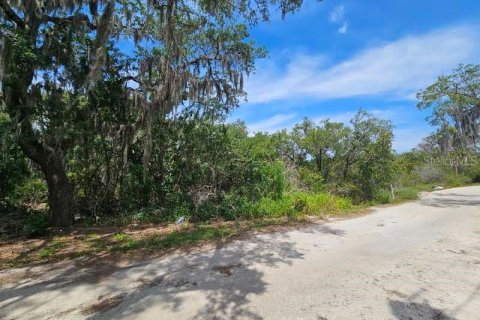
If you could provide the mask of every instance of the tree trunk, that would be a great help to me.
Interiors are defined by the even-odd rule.
[[[48,190],[48,197],[50,220],[50,225],[58,227],[68,227],[72,225],[74,219],[75,205],[73,188],[67,176],[63,156],[60,152],[55,152],[47,161],[47,163],[41,165],[43,171],[47,182]]]
[[[50,221],[51,226],[66,227],[72,225],[74,216],[74,192],[66,173],[64,158],[65,147],[62,139],[56,139],[54,144],[50,145],[40,138],[41,134],[35,132],[30,116],[34,107],[26,102],[38,99],[33,93],[31,87],[33,83],[35,72],[35,67],[32,63],[31,59],[25,58],[25,55],[15,54],[16,49],[12,49],[7,57],[2,57],[9,60],[4,71],[5,76],[4,87],[6,109],[11,118],[18,121],[18,142],[26,156],[39,165],[47,180]],[[36,48],[36,41],[38,34],[38,28],[30,28],[25,39],[32,48]],[[11,48],[15,48],[15,44],[8,41],[5,46]]]
[[[322,163],[323,162],[322,155],[322,151],[320,151],[317,155],[315,161],[316,159],[317,170],[318,170],[321,175],[323,170]]]

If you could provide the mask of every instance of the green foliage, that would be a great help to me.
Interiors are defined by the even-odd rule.
[[[16,186],[23,183],[24,180],[28,177],[29,173],[25,156],[22,153],[19,147],[15,142],[14,124],[9,115],[3,112],[0,112],[0,191],[0,200],[6,200],[12,203],[12,197]]]
[[[53,257],[57,252],[66,246],[66,244],[62,241],[61,237],[60,239],[54,239],[54,241],[49,245],[41,249],[40,248],[39,254],[40,258],[46,259],[47,258]]]
[[[227,237],[234,234],[235,230],[226,226],[217,227],[205,225],[206,226],[201,225],[191,230],[187,229],[181,229],[168,234],[164,236],[155,235],[141,239],[131,239],[121,242],[119,246],[112,247],[112,251],[123,251],[125,252],[135,250],[141,248],[145,250],[165,250],[173,248],[191,245],[196,243],[215,240]]]
[[[201,129],[203,123],[191,115],[208,114],[211,108],[224,114],[236,107],[244,96],[244,77],[253,71],[256,59],[266,57],[266,51],[251,39],[248,29],[260,21],[267,21],[273,8],[279,8],[283,16],[297,10],[304,1],[298,0],[264,1],[174,1],[165,6],[151,1],[126,0],[122,1],[26,1],[2,2],[0,9],[1,46],[0,55],[0,95],[2,104],[18,136],[16,141],[26,155],[42,172],[49,183],[51,220],[53,224],[70,226],[76,209],[75,195],[79,195],[82,213],[93,215],[116,212],[120,206],[135,209],[160,204],[165,207],[190,202],[185,198],[171,196],[175,192],[189,192],[206,186],[216,191],[219,184],[230,190],[230,178],[245,178],[230,176],[232,163],[224,163],[226,167],[211,164],[232,151],[223,147],[222,127],[211,125]],[[263,177],[273,174],[268,167],[262,167],[256,178],[275,181],[277,177]],[[202,145],[198,139],[183,140],[196,132],[213,143]],[[18,181],[13,175],[0,195],[2,199]],[[11,169],[13,164],[10,158],[5,169],[0,166],[0,178],[4,178],[4,171]],[[248,164],[252,172],[262,165]],[[125,50],[119,41],[129,43],[129,50]],[[182,115],[176,120],[177,114],[187,110],[188,116]],[[255,196],[262,191],[253,188]],[[193,153],[197,157],[185,159]],[[218,176],[225,178],[216,182]]]
[[[13,197],[18,204],[23,204],[32,205],[46,202],[48,193],[47,186],[44,180],[37,178],[31,178],[27,180],[22,184],[17,185],[13,193]]]
[[[453,173],[451,173],[446,176],[445,181],[446,186],[451,187],[457,187],[468,184],[473,182],[471,177],[464,175],[457,175]]]
[[[84,223],[169,223],[181,217],[190,222],[243,219],[264,217],[275,218],[336,214],[362,203],[387,203],[416,197],[416,185],[424,183],[454,186],[480,180],[479,165],[463,163],[464,158],[478,156],[478,149],[472,148],[478,141],[478,97],[469,93],[478,92],[479,66],[460,66],[453,75],[440,77],[436,83],[421,92],[419,108],[433,108],[431,123],[439,129],[420,149],[396,156],[392,149],[392,124],[360,109],[348,125],[326,119],[316,122],[306,119],[289,131],[249,134],[245,123],[226,121],[243,96],[243,76],[254,70],[254,60],[265,56],[265,50],[250,40],[249,27],[260,20],[267,20],[272,5],[280,5],[283,14],[297,10],[302,0],[260,1],[251,6],[243,1],[234,1],[228,5],[221,1],[175,1],[175,9],[126,0],[119,6],[87,4],[83,1],[74,2],[68,9],[63,1],[42,8],[52,19],[39,19],[36,1],[29,7],[18,1],[10,5],[20,22],[5,14],[1,23],[5,46],[0,60],[5,61],[0,79],[2,88],[0,186],[0,200],[19,205],[30,205],[53,200],[73,204],[59,213],[68,224],[77,205]],[[119,233],[109,240],[120,243],[128,250],[140,247],[170,246],[177,238],[154,238],[144,244]],[[39,217],[31,215],[25,227],[28,235],[42,234],[47,228]],[[122,52],[117,41],[121,38],[132,43],[135,53]],[[71,23],[59,23],[70,11],[83,13]],[[67,197],[53,197],[71,183],[73,192]],[[186,236],[182,241],[194,241],[210,231]],[[51,196],[47,198],[47,184],[38,178],[40,173],[48,180]],[[447,157],[448,162],[436,163],[429,160]],[[27,28],[25,20],[39,28]],[[395,200],[390,194],[390,187],[396,191]],[[57,222],[57,215],[50,214],[53,222]]]
[[[350,200],[332,195],[327,193],[316,193],[296,192],[286,195],[279,199],[264,198],[259,202],[257,215],[264,217],[270,217],[274,218],[283,217],[297,217],[303,215],[309,215],[320,216],[338,213],[348,209],[352,208],[352,204]]]
[[[391,194],[389,191],[385,190],[378,190],[375,194],[373,203],[386,204],[387,204],[391,202],[392,201]]]
[[[404,187],[402,188],[397,189],[399,190],[395,190],[395,199],[398,200],[414,200],[418,198],[419,191],[420,191],[418,187]]]
[[[478,151],[480,134],[480,113],[478,112],[480,103],[480,65],[461,64],[449,75],[443,75],[438,77],[437,81],[420,91],[417,95],[419,102],[417,106],[420,109],[432,109],[432,114],[428,119],[431,125],[437,127],[437,132],[430,136],[424,145],[431,150],[436,149],[442,153],[456,151],[464,152],[468,150],[473,151]]]
[[[128,239],[128,235],[124,233],[119,233],[115,234],[112,238],[113,240],[117,242],[121,242],[126,240]]]
[[[23,228],[23,233],[28,237],[38,237],[45,236],[48,232],[49,225],[48,220],[48,216],[46,212],[42,211],[36,212],[31,212],[28,216],[27,220]]]
[[[418,186],[416,187],[402,187],[394,190],[394,197],[392,197],[391,190],[378,190],[375,195],[374,200],[373,198],[372,204],[382,204],[397,203],[410,200],[414,200],[418,198],[419,191],[431,190],[431,187],[427,186]]]
[[[292,138],[296,143],[300,151],[296,161],[301,167],[299,174],[301,180],[309,190],[318,191],[328,189],[333,190],[342,195],[353,198],[357,202],[370,201],[378,190],[384,188],[392,180],[392,165],[393,157],[391,146],[393,136],[391,123],[377,118],[361,109],[351,121],[351,128],[341,123],[332,122],[327,119],[317,124],[308,119],[295,126],[292,133]],[[319,178],[310,173],[306,167],[316,171],[323,180],[324,187]]]
[[[300,167],[298,171],[299,171],[299,178],[303,185],[308,191],[313,192],[320,192],[324,191],[325,187],[325,184],[322,175],[316,171],[305,167]]]

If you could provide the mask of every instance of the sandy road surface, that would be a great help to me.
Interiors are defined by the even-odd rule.
[[[256,236],[248,240],[236,241],[222,247],[189,254],[178,254],[137,264],[95,273],[90,270],[64,267],[44,272],[39,269],[28,270],[35,278],[5,285],[0,290],[0,318],[15,319],[303,319],[480,319],[480,187],[467,187],[434,192],[413,203],[378,209],[372,214],[353,219],[314,225],[304,229]],[[1,271],[0,276],[7,274],[13,278],[22,270]]]

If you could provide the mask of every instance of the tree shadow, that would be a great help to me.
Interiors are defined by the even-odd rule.
[[[109,275],[119,269],[114,261],[99,261],[99,257],[85,257],[74,261],[67,261],[68,264],[62,263],[45,266],[33,266],[21,268],[19,272],[11,273],[7,283],[0,283],[0,310],[4,312],[18,308],[22,309],[25,315],[35,311],[40,305],[44,305],[45,301],[41,299],[36,302],[32,302],[29,298],[34,298],[38,295],[54,292],[61,296],[68,293],[72,289],[82,285],[95,285],[101,283],[107,279]],[[121,268],[125,270],[134,266]],[[3,318],[3,314],[0,314],[0,318]],[[11,283],[16,283],[12,287]]]
[[[238,241],[224,247],[220,245],[212,252],[197,254],[176,256],[163,266],[161,274],[157,268],[150,268],[143,277],[148,279],[147,284],[128,294],[121,305],[100,315],[93,315],[92,319],[128,318],[138,314],[153,306],[178,311],[184,306],[193,302],[181,298],[186,293],[194,291],[201,292],[207,301],[190,317],[194,319],[212,318],[217,319],[235,319],[241,317],[252,319],[261,319],[261,316],[248,308],[249,295],[260,295],[266,291],[267,284],[263,279],[262,267],[277,267],[282,264],[291,265],[295,259],[302,259],[303,254],[296,250],[293,243],[283,234],[277,233],[260,237],[256,237],[254,241]]]
[[[328,225],[323,224],[321,225],[317,225],[313,227],[304,229],[303,231],[309,233],[316,234],[320,233],[329,235],[333,235],[341,237],[343,237],[346,233],[345,231],[340,229],[334,228]]]
[[[456,320],[456,315],[465,308],[477,298],[480,292],[480,284],[478,284],[469,296],[461,303],[457,305],[454,309],[447,312],[432,306],[427,299],[423,299],[423,302],[416,302],[426,290],[422,288],[410,296],[405,296],[406,301],[394,300],[389,298],[388,303],[392,311],[392,314],[399,320]]]
[[[434,193],[426,197],[425,197],[418,201],[422,205],[440,208],[452,208],[464,206],[480,206],[480,195],[463,195],[451,193]]]
[[[73,310],[61,305],[62,301],[49,301],[56,313],[53,317],[63,317],[65,312],[79,312],[89,319],[109,319],[132,318],[152,308],[162,313],[162,310],[181,311],[187,308],[192,310],[188,317],[195,319],[215,318],[220,319],[234,319],[240,317],[255,319],[262,318],[248,307],[249,297],[264,294],[268,285],[263,278],[264,274],[262,270],[266,267],[278,268],[282,265],[291,265],[295,260],[302,259],[303,255],[285,233],[275,233],[255,237],[248,241],[235,241],[226,246],[219,243],[214,250],[176,254],[120,268],[107,263],[100,269],[98,263],[91,267],[81,268],[74,266],[55,271],[31,282],[22,283],[0,292],[0,308],[5,312],[15,312],[16,317],[27,316],[46,303],[41,298],[45,292],[75,302],[74,294],[69,294],[80,288],[97,288],[95,296],[88,298],[93,302],[100,301],[97,305],[86,305],[79,302]],[[190,309],[191,297],[203,297],[197,308]],[[98,297],[98,287],[108,294]],[[107,302],[102,304],[102,298]],[[46,315],[39,314],[39,318]]]
[[[451,317],[441,310],[435,308],[431,306],[427,300],[424,300],[424,302],[420,303],[408,301],[404,302],[405,301],[391,300],[389,298],[389,305],[391,309],[394,316],[399,320],[419,320],[423,319],[427,320],[455,320],[456,318]]]

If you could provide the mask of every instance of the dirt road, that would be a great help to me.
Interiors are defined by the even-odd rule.
[[[467,187],[433,192],[415,202],[376,210],[371,214],[354,219],[318,224],[299,230],[259,235],[248,240],[236,241],[224,246],[188,254],[178,254],[116,269],[108,267],[101,272],[64,266],[46,272],[38,268],[4,271],[0,275],[15,278],[19,273],[30,272],[31,279],[3,285],[0,292],[0,318],[13,319],[276,319],[480,319],[480,187]]]

